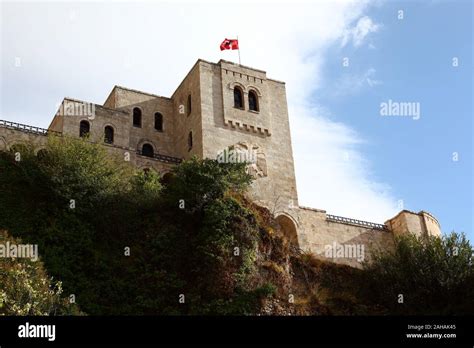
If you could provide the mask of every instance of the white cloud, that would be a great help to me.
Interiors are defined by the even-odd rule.
[[[297,117],[292,117],[293,145],[300,205],[309,206],[324,209],[333,214],[363,219],[376,222],[383,222],[394,215],[397,209],[389,186],[372,180],[371,165],[357,148],[366,142],[347,125],[335,122],[331,120],[318,110],[310,110],[297,107],[289,111]]]
[[[342,75],[340,78],[336,79],[330,84],[331,88],[326,92],[333,98],[343,98],[344,96],[353,95],[358,93],[362,91],[364,87],[368,87],[372,88],[382,84],[382,81],[375,78],[376,71],[374,68],[370,68],[365,71],[361,73],[351,73],[344,70]]]
[[[4,32],[2,47],[2,78],[4,103],[1,108],[2,116],[26,123],[47,126],[54,112],[57,99],[64,95],[101,103],[114,84],[169,96],[197,59],[202,58],[212,61],[223,59],[237,61],[237,51],[220,52],[218,47],[223,38],[239,35],[242,64],[266,70],[269,77],[286,81],[298,185],[301,204],[326,209],[332,213],[381,222],[395,213],[395,202],[386,186],[372,181],[369,164],[357,147],[364,140],[347,125],[331,121],[320,112],[324,109],[310,95],[323,87],[322,74],[328,47],[337,44],[345,37],[356,45],[360,44],[368,34],[377,30],[378,26],[363,15],[368,3],[358,0],[354,1],[290,2],[188,3],[160,2],[89,2],[65,4],[54,2],[35,4],[25,2],[2,4],[1,28]],[[10,64],[17,56],[22,58],[22,69],[16,69]],[[357,24],[348,35],[347,29],[355,20]]]
[[[349,29],[345,30],[342,40],[342,46],[344,46],[351,41],[355,47],[359,47],[364,41],[367,36],[371,33],[377,32],[380,28],[380,24],[374,23],[370,17],[366,16],[360,18],[355,26]]]

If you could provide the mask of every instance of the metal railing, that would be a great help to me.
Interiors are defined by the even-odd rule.
[[[43,135],[45,136],[49,134],[61,134],[61,133],[38,127],[22,124],[4,120],[0,120],[0,127],[6,128],[9,129],[18,130],[23,132],[28,133],[39,135]]]
[[[344,223],[354,225],[366,227],[376,229],[383,230],[387,230],[387,226],[383,224],[381,224],[370,222],[355,219],[338,216],[327,214],[326,216],[327,220],[334,222]]]
[[[141,150],[137,150],[137,154],[142,156],[147,157],[154,159],[156,159],[163,162],[170,163],[178,164],[182,162],[182,159],[170,156],[154,153],[153,156],[148,155],[143,153]]]

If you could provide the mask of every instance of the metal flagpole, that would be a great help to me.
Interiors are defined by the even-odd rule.
[[[241,61],[240,50],[240,43],[238,37],[238,36],[237,34],[237,39],[239,47],[238,50],[239,64],[240,65],[241,65]]]

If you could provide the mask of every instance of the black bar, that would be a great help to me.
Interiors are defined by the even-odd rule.
[[[439,345],[472,347],[474,343],[474,316],[444,317],[421,316],[413,317],[266,317],[200,317],[196,316],[168,317],[85,317],[0,317],[0,346],[4,348],[12,344],[139,344],[228,344],[232,343],[265,345],[270,344],[345,344],[351,345],[358,344],[406,344],[418,346],[430,346]],[[55,324],[55,342],[49,342],[47,338],[18,338],[19,326],[26,323],[38,325]],[[430,333],[455,334],[457,338],[407,338],[407,334]],[[417,326],[431,326],[430,330],[408,329],[408,325]],[[451,329],[435,329],[436,325],[455,326]]]

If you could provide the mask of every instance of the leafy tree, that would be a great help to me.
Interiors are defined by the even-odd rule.
[[[251,184],[251,176],[245,172],[246,163],[220,163],[214,160],[208,159],[201,160],[195,157],[174,168],[171,183],[165,188],[164,195],[165,202],[171,206],[180,207],[180,203],[184,203],[184,211],[190,213],[202,210],[205,205],[223,197],[226,192],[231,191],[243,192]]]
[[[452,233],[441,237],[431,236],[425,236],[405,235],[397,239],[395,249],[391,251],[380,251],[374,255],[373,261],[366,264],[362,280],[364,297],[369,301],[383,306],[391,314],[430,314],[434,315],[463,314],[474,313],[474,280],[473,249],[464,234]]]

